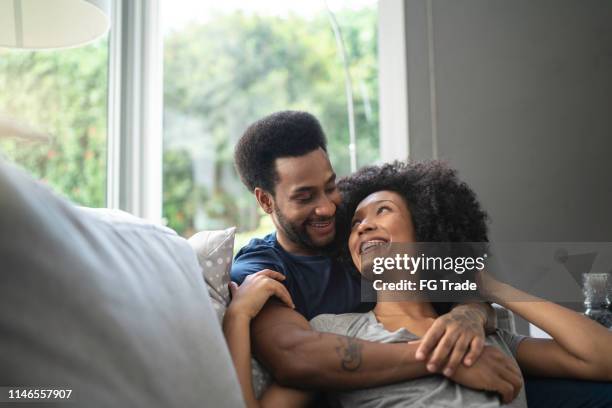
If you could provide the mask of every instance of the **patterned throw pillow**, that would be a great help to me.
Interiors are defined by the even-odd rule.
[[[230,300],[230,295],[228,286],[230,279],[230,273],[233,251],[235,227],[219,231],[203,231],[198,233],[191,237],[188,241],[196,253],[200,265],[202,269],[202,274],[205,281],[216,313],[220,323],[222,322],[224,314]]]
[[[191,237],[188,241],[196,253],[209,294],[220,324],[231,299],[228,285],[230,281],[230,272],[233,253],[235,226],[225,230],[215,231],[202,231]],[[258,399],[271,382],[271,376],[257,360],[252,359],[252,380],[255,393]]]

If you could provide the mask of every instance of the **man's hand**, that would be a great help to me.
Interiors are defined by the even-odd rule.
[[[479,390],[494,391],[501,395],[503,403],[507,404],[516,398],[523,386],[523,381],[521,372],[515,361],[497,348],[492,346],[485,346],[479,358],[471,367],[459,366],[454,375],[449,378],[462,385]]]
[[[483,304],[467,304],[457,306],[448,313],[437,318],[434,323],[423,337],[420,345],[416,353],[417,360],[427,361],[427,369],[431,372],[440,372],[448,377],[452,376],[462,361],[467,366],[474,364],[481,354],[484,346],[485,332],[484,328],[487,322],[487,311],[483,308],[491,306]]]

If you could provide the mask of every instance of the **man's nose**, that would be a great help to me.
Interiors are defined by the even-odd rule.
[[[333,217],[336,212],[336,204],[331,200],[328,197],[324,196],[321,201],[317,206],[315,210],[315,215],[322,217]]]

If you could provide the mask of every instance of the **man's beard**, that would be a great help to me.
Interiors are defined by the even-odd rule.
[[[274,210],[279,226],[290,241],[298,245],[304,249],[310,250],[321,253],[326,253],[332,251],[333,241],[324,246],[318,246],[313,242],[308,233],[304,224],[299,225],[289,222],[278,208],[277,206]],[[335,222],[332,216],[331,221]]]

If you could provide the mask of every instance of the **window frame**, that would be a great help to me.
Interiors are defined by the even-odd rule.
[[[379,137],[381,162],[389,162],[395,160],[407,160],[410,155],[410,148],[408,91],[406,33],[406,5],[404,0],[378,0],[378,48],[379,80]]]
[[[111,29],[109,43],[109,77],[108,122],[107,207],[122,210],[160,224],[162,216],[163,87],[163,42],[161,37],[159,11],[159,0],[113,0]]]

